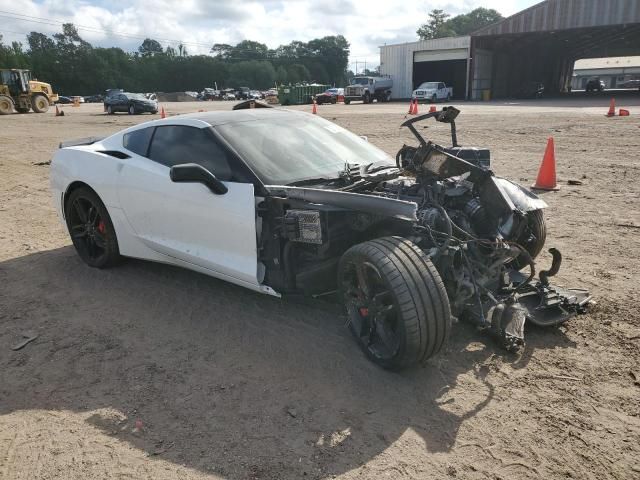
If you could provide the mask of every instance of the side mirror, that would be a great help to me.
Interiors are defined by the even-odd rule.
[[[226,194],[228,190],[228,188],[210,172],[199,164],[192,163],[173,165],[170,170],[170,177],[173,182],[180,183],[201,183],[205,185],[215,194],[219,195]]]

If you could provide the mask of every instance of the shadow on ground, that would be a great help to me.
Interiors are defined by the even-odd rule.
[[[366,360],[349,337],[340,308],[326,303],[277,300],[195,273],[168,266],[131,260],[118,268],[102,271],[86,267],[69,247],[0,262],[0,317],[4,326],[0,335],[0,414],[27,409],[67,410],[87,412],[108,407],[124,414],[116,417],[94,414],[86,420],[99,429],[152,455],[205,472],[214,472],[230,479],[268,478],[323,478],[356,468],[381,453],[410,429],[422,437],[429,452],[446,452],[452,448],[461,425],[493,400],[493,388],[487,377],[493,357],[504,354],[490,341],[479,337],[470,326],[456,325],[447,352],[423,368],[398,374],[383,371]],[[573,345],[559,332],[532,332],[528,348],[565,348]],[[40,337],[18,352],[9,348],[21,331],[34,330]],[[527,354],[507,360],[523,367],[531,356]],[[143,431],[135,433],[135,419],[143,420]]]

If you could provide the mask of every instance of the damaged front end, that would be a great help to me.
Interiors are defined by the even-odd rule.
[[[560,252],[552,247],[553,264],[549,270],[541,271],[537,281],[535,258],[544,245],[546,233],[542,211],[547,204],[531,192],[507,180],[496,177],[489,168],[488,150],[460,147],[457,143],[455,119],[460,112],[452,107],[446,107],[441,111],[417,117],[404,123],[418,139],[419,146],[403,146],[396,157],[399,168],[413,180],[397,185],[385,185],[383,190],[391,188],[401,198],[407,194],[413,194],[418,204],[418,221],[415,226],[416,237],[411,239],[428,253],[443,279],[450,301],[453,315],[470,320],[483,329],[497,336],[507,350],[514,351],[524,344],[524,326],[527,321],[539,326],[557,326],[585,309],[591,298],[586,290],[560,288],[549,283],[549,278],[558,273],[562,259]],[[436,121],[450,124],[453,147],[443,147],[424,139],[415,127],[414,123],[434,117]],[[520,270],[529,271],[526,276]]]

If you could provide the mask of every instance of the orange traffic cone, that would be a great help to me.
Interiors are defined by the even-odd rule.
[[[619,116],[630,116],[630,114],[629,110],[624,109],[620,108],[622,109],[619,109]]]
[[[437,111],[436,107],[435,105],[431,105],[429,111],[429,113],[433,113]]]
[[[610,117],[615,116],[615,99],[613,98],[611,98],[610,103],[609,112],[608,110],[607,116]]]
[[[554,191],[560,189],[557,185],[556,176],[555,153],[554,141],[553,137],[549,137],[542,163],[540,167],[537,179],[534,185],[532,185],[531,189]]]
[[[163,119],[167,117],[164,107],[162,107],[161,110],[160,118]]]
[[[413,114],[414,106],[414,99],[411,99],[410,102],[409,111],[408,109],[408,114],[411,115]]]
[[[312,114],[317,114],[317,106],[315,98],[313,101]]]
[[[58,105],[56,105],[55,108],[55,115],[56,117],[60,116],[64,116],[64,111],[61,111],[58,107]]]
[[[418,104],[419,103],[417,99],[415,101],[414,110],[413,114],[416,115],[420,114],[419,113]]]

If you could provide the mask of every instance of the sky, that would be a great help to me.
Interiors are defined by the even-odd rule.
[[[328,35],[344,35],[351,44],[350,68],[354,69],[356,61],[374,66],[379,63],[379,45],[416,41],[416,29],[426,21],[428,12],[435,8],[443,9],[452,16],[469,11],[479,6],[496,9],[505,17],[539,2],[541,0],[402,0],[398,1],[360,0],[311,1],[307,0],[263,0],[259,1],[201,0],[0,0],[0,33],[5,44],[15,40],[25,42],[25,34],[33,30],[48,34],[60,32],[62,22],[71,22],[78,26],[80,35],[95,46],[117,46],[129,51],[135,51],[145,37],[157,39],[163,46],[184,44],[189,54],[207,54],[214,43],[234,44],[246,39],[258,41],[272,48],[295,40],[306,41]]]

